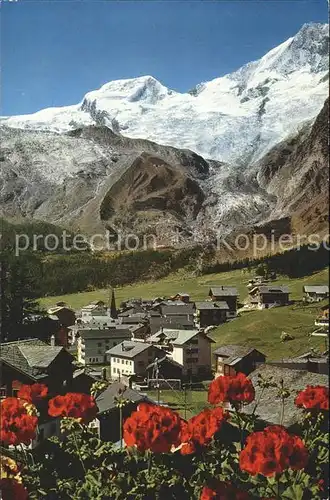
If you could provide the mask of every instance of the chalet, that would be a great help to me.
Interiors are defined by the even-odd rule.
[[[161,350],[150,343],[133,341],[123,341],[123,342],[113,347],[107,351],[108,358],[110,361],[110,371],[112,379],[116,379],[133,375],[144,376],[146,375],[146,367],[152,363],[157,358],[165,356]]]
[[[267,286],[268,284],[268,280],[264,280],[266,279],[260,277],[256,277],[256,278],[251,279],[248,281],[247,288],[251,289],[255,287],[256,286]]]
[[[205,334],[203,330],[191,329],[192,330],[168,329],[163,328],[147,339],[148,342],[156,345],[175,361],[181,365],[183,370],[183,376],[199,376],[197,377],[208,376],[211,372],[211,344],[213,340]]]
[[[89,394],[92,386],[94,383],[100,380],[100,378],[96,376],[89,368],[85,367],[81,368],[78,368],[74,371],[72,379],[72,383],[70,389],[72,392],[76,392],[80,393]]]
[[[184,330],[190,330],[195,328],[195,320],[194,316],[188,318],[187,316],[181,316],[177,315],[173,316],[164,317],[159,313],[155,312],[152,314],[150,314],[149,321],[150,334],[152,335],[159,331],[162,327],[164,328],[168,328]]]
[[[106,306],[105,302],[100,300],[101,301],[96,301],[92,302],[88,305],[84,306],[81,310],[81,317],[82,321],[87,322],[91,320],[93,316],[107,316],[111,317]]]
[[[59,394],[63,392],[64,388],[71,384],[74,369],[73,364],[74,357],[65,349],[60,346],[49,345],[37,339],[30,339],[5,343],[1,343],[0,350],[1,394],[2,397],[10,396],[14,394],[20,384],[31,384],[39,382],[47,385],[50,393]],[[16,387],[12,386],[15,381]]]
[[[96,403],[99,411],[98,412],[97,419],[99,422],[99,436],[101,440],[115,443],[120,440],[120,412],[118,404],[121,399],[126,400],[127,404],[124,405],[122,409],[122,421],[129,417],[133,411],[137,409],[138,404],[145,402],[153,404],[155,402],[147,396],[135,390],[134,390],[120,382],[114,382],[96,397]]]
[[[304,296],[305,300],[310,301],[320,301],[329,297],[329,286],[327,285],[319,285],[315,286],[304,286],[303,289]]]
[[[253,371],[261,363],[265,363],[266,357],[263,353],[253,348],[240,345],[225,345],[216,349],[213,353],[215,357],[215,365],[216,369],[215,378],[222,375],[234,375],[239,372],[241,372],[247,375]]]
[[[148,322],[148,317],[147,313],[143,312],[139,313],[134,313],[126,315],[126,314],[121,315],[118,319],[121,324],[135,324]]]
[[[273,381],[279,383],[283,380],[284,387],[289,389],[291,393],[289,397],[285,400],[285,409],[283,419],[283,425],[293,432],[296,424],[301,418],[302,414],[302,410],[296,407],[294,401],[298,392],[304,389],[309,385],[319,385],[328,386],[329,383],[327,375],[317,373],[313,373],[303,370],[294,370],[287,368],[263,364],[250,374],[249,376],[255,388],[256,393],[254,401],[248,405],[244,406],[243,411],[249,414],[256,413],[262,423],[273,424],[278,424],[281,420],[281,401],[277,387],[270,387],[265,391],[257,384],[261,376],[266,379],[272,378]],[[257,409],[255,410],[256,401],[258,401]]]
[[[55,344],[58,345],[68,348],[72,343],[72,339],[70,327],[62,326],[61,326],[57,333],[56,331],[55,338]]]
[[[145,339],[148,335],[150,331],[148,318],[146,317],[144,313],[138,313],[132,316],[124,317],[120,319],[120,325],[126,325],[129,329],[135,326],[133,336],[132,338],[136,338]]]
[[[48,309],[47,313],[51,316],[55,316],[57,317],[59,321],[61,326],[68,327],[74,325],[76,320],[76,316],[74,310],[66,306],[60,306],[56,305],[55,307],[52,307]]]
[[[249,293],[250,304],[257,306],[260,310],[261,309],[277,306],[283,306],[289,304],[289,288],[286,286],[257,286],[252,289]]]
[[[184,302],[178,299],[178,300],[165,299],[154,303],[153,303],[151,307],[151,311],[161,312],[162,308],[167,307],[165,306],[172,307],[187,306],[186,309],[189,310],[192,306],[191,304],[187,303],[187,304]]]
[[[148,317],[148,313],[141,308],[140,310],[136,310],[136,309],[132,307],[128,309],[119,313],[118,315],[118,319],[121,320],[121,318],[136,317],[142,318],[140,320],[140,322],[143,317],[144,319]]]
[[[59,333],[62,328],[59,320],[56,316],[52,316],[40,314],[31,314],[26,316],[23,320],[23,326],[18,331],[18,336],[15,340],[19,340],[19,338],[28,339],[37,338],[44,342],[49,343],[50,340],[53,334],[54,335],[59,345],[63,345],[60,342],[60,335]]]
[[[229,310],[229,307],[227,303],[223,301],[221,302],[207,301],[202,302],[195,302],[195,315],[196,321],[201,328],[213,325],[219,325],[227,320],[227,314]]]
[[[159,385],[162,380],[173,379],[177,379],[181,380],[183,373],[183,366],[175,361],[170,357],[163,354],[163,357],[155,359],[151,364],[147,366],[146,370],[148,383],[157,380]]]
[[[237,313],[237,309],[238,295],[237,289],[234,287],[224,286],[220,286],[212,287],[209,291],[209,297],[211,297],[211,300],[217,302],[226,302],[229,308],[229,311],[227,311],[227,318],[236,317]]]
[[[325,327],[324,328],[325,330],[329,330],[329,305],[327,305],[322,308],[320,313],[316,319],[315,320],[315,326]]]
[[[1,380],[0,397],[3,398],[16,395],[22,384],[30,385],[36,383],[42,383],[47,385],[50,397],[65,393],[72,389],[72,384],[74,368],[73,363],[74,359],[72,355],[61,346],[50,345],[37,339],[30,339],[12,342],[2,343],[0,347],[0,368]],[[38,428],[38,437],[32,441],[28,448],[35,448],[45,439],[52,436],[60,436],[60,419],[48,416],[48,400],[43,400],[38,406],[39,413]]]
[[[134,313],[140,312],[144,312],[150,309],[154,304],[153,300],[147,299],[137,298],[133,298],[128,300],[121,303],[121,309],[120,313],[122,313],[130,309],[132,309]]]
[[[312,373],[327,374],[329,373],[329,357],[327,353],[323,354],[318,354],[313,351],[311,351],[299,356],[291,358],[283,358],[278,361],[272,361],[267,364],[269,365],[276,366],[282,368],[288,368],[296,370],[304,370]]]
[[[152,299],[152,304],[154,305],[161,302],[165,300],[165,297],[156,297]]]
[[[170,300],[175,301],[180,301],[184,303],[189,303],[190,301],[190,295],[186,293],[177,293],[177,294],[171,297],[170,296]]]
[[[126,315],[134,314],[139,313],[144,313],[145,311],[141,303],[136,303],[126,302],[121,304],[120,312],[118,313],[118,317],[122,317]]]
[[[106,351],[125,340],[131,339],[135,329],[139,329],[139,325],[130,325],[132,326],[118,324],[114,325],[105,325],[101,323],[83,323],[77,326],[77,339],[78,361],[84,365],[103,364],[107,363]]]
[[[173,317],[177,316],[181,317],[183,316],[187,317],[188,320],[192,318],[193,318],[194,312],[194,304],[192,303],[186,304],[182,303],[181,306],[179,302],[175,303],[174,301],[174,304],[178,304],[180,305],[165,304],[160,306],[160,312],[163,317]]]

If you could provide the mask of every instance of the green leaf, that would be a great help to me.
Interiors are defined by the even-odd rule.
[[[292,485],[283,492],[282,497],[283,498],[293,500],[301,500],[303,499],[304,491],[305,487],[304,489],[301,485]]]

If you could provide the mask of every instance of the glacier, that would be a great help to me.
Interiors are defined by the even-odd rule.
[[[44,109],[33,114],[0,118],[0,126],[39,131],[49,131],[61,134],[73,129],[89,125],[106,125],[114,131],[130,138],[148,139],[163,145],[192,150],[205,158],[221,161],[243,170],[261,158],[268,150],[291,134],[297,133],[305,124],[312,121],[320,111],[328,94],[328,24],[310,23],[303,26],[298,33],[270,51],[257,61],[251,62],[232,73],[198,85],[191,91],[182,93],[169,89],[152,76],[146,76],[109,82],[98,89],[87,93],[79,104],[70,106]],[[221,174],[217,182],[223,180]]]

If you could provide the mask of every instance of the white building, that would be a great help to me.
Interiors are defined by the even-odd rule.
[[[163,351],[149,343],[132,341],[125,341],[120,344],[113,347],[107,353],[110,359],[110,371],[112,379],[119,379],[123,376],[137,375],[144,376],[146,375],[146,367],[152,363],[157,357],[163,357],[164,355]]]
[[[214,341],[206,335],[204,331],[195,329],[191,330],[167,329],[163,328],[147,339],[147,342],[156,345],[167,353],[172,359],[183,367],[183,375],[192,375],[205,376],[211,374],[211,345]]]
[[[84,365],[105,364],[108,362],[106,352],[113,347],[125,340],[130,340],[134,334],[134,331],[138,330],[143,325],[122,325],[118,324],[112,325],[105,325],[102,323],[90,322],[92,323],[82,323],[77,326],[77,341],[78,361]]]
[[[306,300],[313,302],[314,301],[315,302],[323,300],[329,297],[329,286],[327,285],[318,285],[314,286],[310,285],[309,287],[308,285],[303,287],[304,297],[305,295]]]
[[[94,318],[100,317],[105,319],[109,318],[110,320],[110,313],[107,307],[106,306],[105,302],[101,301],[95,301],[85,306],[81,309],[81,315],[80,317],[81,321],[85,322],[89,322]]]

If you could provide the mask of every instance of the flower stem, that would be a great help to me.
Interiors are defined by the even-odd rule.
[[[75,445],[79,458],[81,464],[84,472],[85,475],[86,473],[86,469],[83,461],[82,458],[78,444],[76,436],[76,432],[77,431],[73,430],[73,436]]]
[[[242,424],[240,412],[237,409],[236,412],[238,419],[238,424],[240,432],[240,444],[241,450],[242,450],[244,446],[243,441],[243,429],[244,431]]]
[[[20,447],[22,451],[26,461],[26,465],[29,465],[28,455],[22,443],[20,443]]]
[[[263,387],[260,392],[258,398],[258,400],[257,400],[253,410],[252,413],[253,417],[256,411],[258,406],[259,406],[262,396],[264,392],[265,388]]]
[[[119,405],[119,426],[120,442],[120,449],[122,449],[123,432],[122,431],[122,405]]]
[[[148,475],[150,478],[152,463],[152,453],[149,449],[148,451]]]

